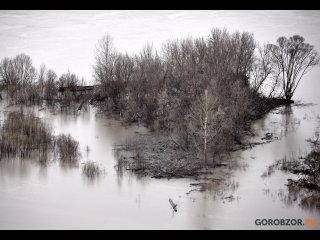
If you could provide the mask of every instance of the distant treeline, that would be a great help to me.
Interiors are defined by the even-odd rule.
[[[82,84],[77,76],[68,72],[59,77],[51,70],[47,70],[43,67],[38,71],[33,67],[30,57],[22,54],[12,59],[5,58],[0,65],[0,79],[9,99],[18,103],[29,101],[34,102],[45,99],[50,101],[55,99],[67,103],[71,101],[82,101],[87,98],[104,112],[118,115],[127,122],[143,122],[150,128],[163,130],[178,135],[177,143],[183,148],[202,155],[207,164],[208,155],[212,156],[230,148],[235,143],[241,143],[241,135],[251,121],[272,108],[275,102],[269,99],[285,99],[281,103],[290,101],[303,75],[319,63],[319,56],[312,46],[304,42],[304,38],[298,35],[288,38],[282,37],[274,44],[258,45],[251,34],[247,32],[238,32],[230,33],[224,29],[213,29],[207,37],[170,40],[163,44],[160,52],[156,51],[150,44],[144,47],[139,54],[131,55],[120,53],[114,47],[112,37],[104,36],[97,45],[93,73],[96,86],[91,94],[82,94],[70,90]]]
[[[53,70],[47,69],[45,65],[42,65],[38,71],[33,65],[30,56],[24,54],[20,54],[13,58],[6,58],[1,61],[0,68],[0,73],[1,89],[4,96],[8,102],[12,104],[27,103],[37,104],[45,100],[48,104],[52,104],[58,102],[64,105],[70,105],[71,102],[75,101],[79,101],[83,98],[84,94],[75,94],[74,90],[85,84],[85,81],[69,71],[59,77],[57,75]]]

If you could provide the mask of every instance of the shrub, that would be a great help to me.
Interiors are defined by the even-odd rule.
[[[56,145],[59,157],[60,160],[67,163],[73,163],[77,161],[79,156],[80,156],[79,147],[79,143],[75,140],[72,138],[70,134],[66,135],[62,134],[56,138]]]
[[[102,170],[98,164],[92,161],[85,162],[82,168],[82,173],[86,176],[90,178],[99,177],[101,175],[102,171]]]
[[[18,112],[9,112],[7,117],[4,122],[2,127],[0,147],[0,158],[5,156],[10,157],[10,156],[22,158],[30,157],[31,153],[37,151],[43,153],[47,153],[52,145],[52,137],[51,130],[48,125],[39,118],[34,115],[34,113],[30,112],[27,113],[22,110]]]

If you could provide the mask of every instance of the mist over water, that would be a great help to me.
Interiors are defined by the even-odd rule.
[[[310,148],[305,140],[313,135],[315,129],[320,126],[318,115],[320,115],[320,68],[316,67],[304,77],[294,96],[294,100],[318,104],[306,107],[293,106],[289,114],[278,114],[275,110],[253,125],[257,135],[252,139],[258,141],[267,132],[273,133],[279,140],[232,154],[231,160],[237,161],[245,167],[233,171],[229,181],[236,183],[222,191],[215,188],[211,191],[188,193],[193,179],[162,179],[140,178],[128,173],[121,174],[114,168],[116,161],[113,152],[113,145],[128,138],[138,132],[147,132],[148,130],[140,126],[123,127],[118,121],[97,117],[92,109],[74,116],[69,114],[53,114],[48,111],[39,111],[35,106],[35,112],[51,124],[55,134],[69,133],[79,141],[82,154],[80,164],[88,160],[92,160],[102,164],[106,171],[105,176],[92,182],[81,175],[81,168],[68,168],[61,166],[56,162],[44,167],[33,161],[20,161],[12,160],[0,161],[0,229],[75,228],[104,229],[133,228],[152,229],[213,229],[234,228],[238,229],[267,228],[254,226],[255,218],[318,218],[319,212],[300,208],[297,203],[289,204],[285,201],[286,184],[291,175],[279,171],[269,178],[260,178],[267,166],[289,154],[302,154]],[[98,40],[107,33],[113,36],[116,48],[121,52],[138,53],[147,42],[151,42],[158,50],[167,39],[207,36],[213,27],[224,28],[232,32],[236,30],[252,32],[259,43],[270,42],[274,43],[278,37],[300,34],[320,52],[320,11],[0,11],[0,58],[11,57],[23,52],[31,56],[35,66],[39,67],[43,63],[54,70],[60,75],[69,69],[92,83],[92,65],[94,61],[94,49]],[[169,197],[178,203],[178,212],[174,214],[168,201]],[[221,177],[225,176],[222,170],[215,170],[212,177]],[[15,110],[1,103],[0,110]],[[229,201],[229,195],[234,195],[234,200]],[[90,149],[88,155],[85,150],[88,145]]]

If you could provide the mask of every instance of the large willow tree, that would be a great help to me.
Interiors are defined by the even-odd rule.
[[[289,38],[283,37],[278,38],[276,45],[272,44],[269,45],[271,51],[273,56],[273,59],[277,66],[281,75],[282,85],[282,91],[283,97],[287,100],[291,100],[292,97],[303,76],[315,66],[319,64],[319,55],[312,45],[305,43],[305,39],[301,36],[295,35]]]

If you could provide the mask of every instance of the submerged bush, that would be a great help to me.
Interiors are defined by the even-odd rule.
[[[52,136],[50,127],[32,112],[25,112],[22,110],[18,112],[9,112],[7,117],[4,122],[2,126],[1,138],[0,145],[0,156],[1,158],[5,156],[10,157],[16,157],[23,158],[30,157],[32,153],[36,151],[40,152],[42,156],[46,154],[52,145]]]
[[[77,161],[79,156],[80,156],[79,148],[79,144],[78,141],[74,140],[69,133],[68,135],[60,134],[56,139],[56,145],[58,154],[61,161],[69,163],[72,163]]]
[[[98,177],[102,174],[102,170],[98,164],[92,161],[85,162],[82,168],[82,171],[84,175],[90,178]]]
[[[38,159],[40,164],[47,164],[48,160],[52,159],[54,153],[57,153],[59,160],[65,163],[77,163],[78,157],[80,157],[79,145],[78,141],[74,140],[71,136],[62,134],[57,137],[53,137],[52,130],[48,124],[40,118],[36,116],[34,112],[28,112],[22,109],[20,111],[14,112],[9,112],[1,125],[0,136],[0,160],[4,158],[12,158],[23,159],[27,158]]]

